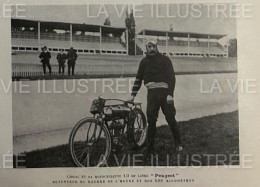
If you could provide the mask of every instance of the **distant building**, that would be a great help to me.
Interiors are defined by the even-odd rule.
[[[12,19],[11,22],[12,34],[11,32],[12,51],[29,52],[39,52],[41,46],[48,46],[48,50],[51,52],[57,52],[62,49],[67,51],[72,45],[78,54],[104,54],[123,55],[127,55],[127,47],[121,40],[122,35],[125,35],[126,28],[120,27],[115,27],[100,25],[82,24],[74,23],[54,22],[40,21],[30,20],[16,19]]]
[[[145,49],[145,41],[149,38],[157,39],[158,45],[158,50],[162,53],[166,55],[180,57],[228,57],[228,52],[225,48],[217,41],[227,35],[221,34],[210,34],[200,33],[186,32],[168,31],[156,30],[144,29],[139,32],[136,41],[138,46],[140,46],[144,55]],[[172,37],[175,40],[171,40]]]

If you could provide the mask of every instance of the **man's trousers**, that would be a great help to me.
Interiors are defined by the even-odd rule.
[[[59,75],[60,73],[64,74],[65,66],[65,62],[59,62]]]
[[[48,67],[49,71],[50,75],[52,71],[51,70],[51,66],[49,62],[45,63],[47,62],[43,62],[42,64],[43,68],[43,73],[46,74],[46,65]]]
[[[176,110],[173,104],[168,104],[167,101],[167,89],[165,88],[155,88],[151,89],[148,89],[147,102],[147,110],[148,130],[148,148],[149,148],[153,149],[156,133],[156,124],[158,116],[159,110],[161,108],[163,113],[165,116],[167,122],[170,127],[175,142],[175,146],[181,145],[181,141],[179,129],[176,119],[175,120]]]
[[[70,70],[72,70],[72,75],[74,75],[75,63],[76,65],[75,61],[71,61],[69,62],[68,63],[68,75],[70,75]]]

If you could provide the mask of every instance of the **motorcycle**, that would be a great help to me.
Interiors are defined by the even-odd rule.
[[[100,97],[97,99],[93,100],[90,111],[93,115],[93,117],[87,117],[81,120],[75,125],[70,134],[69,143],[70,152],[75,165],[79,167],[99,167],[104,165],[107,161],[111,152],[118,153],[122,151],[123,147],[127,144],[131,145],[135,148],[141,148],[145,143],[147,135],[147,125],[146,118],[141,107],[141,103],[137,103],[116,99],[105,99]],[[108,101],[117,101],[117,104],[107,104]]]

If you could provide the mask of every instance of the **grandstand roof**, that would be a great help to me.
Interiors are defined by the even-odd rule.
[[[121,33],[125,31],[126,29],[127,28],[119,27],[115,27],[100,25],[85,24],[73,23],[58,22],[42,21],[31,20],[21,19],[12,19],[11,22],[12,26],[25,27],[33,27],[37,28],[39,21],[41,24],[41,28],[51,28],[56,29],[69,30],[70,28],[70,24],[72,24],[73,30],[80,31],[95,32],[99,32],[100,27],[101,27],[103,32],[110,33]]]
[[[189,33],[190,34],[190,38],[208,38],[209,35],[211,39],[219,39],[224,37],[225,36],[227,35],[223,34],[210,34],[202,33],[186,32],[169,31],[155,30],[144,29],[137,34],[142,35],[143,35],[144,32],[145,35],[156,36],[166,36],[166,33],[168,33],[168,36],[171,37],[187,37]]]

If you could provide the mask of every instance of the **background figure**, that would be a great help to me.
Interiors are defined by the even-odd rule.
[[[64,52],[64,49],[60,49],[62,50],[57,54],[57,60],[59,64],[59,75],[60,73],[64,74],[65,64],[66,58],[67,60],[67,56]]]
[[[77,58],[78,57],[75,49],[72,48],[74,47],[71,47],[68,52],[67,54],[68,64],[68,75],[70,75],[70,69],[72,69],[72,75],[74,75],[74,71]]]
[[[109,17],[107,17],[104,22],[104,25],[109,26],[111,26],[111,23]]]
[[[173,24],[170,24],[170,29],[168,30],[173,31]],[[169,36],[170,41],[171,40],[174,40],[173,36]]]
[[[43,73],[46,74],[46,64],[49,70],[49,74],[51,74],[51,68],[50,61],[51,55],[49,51],[47,51],[47,47],[45,45],[42,49],[42,51],[39,56],[39,57],[41,60],[41,61],[43,68]]]
[[[170,24],[170,29],[168,30],[173,31],[173,24]]]

